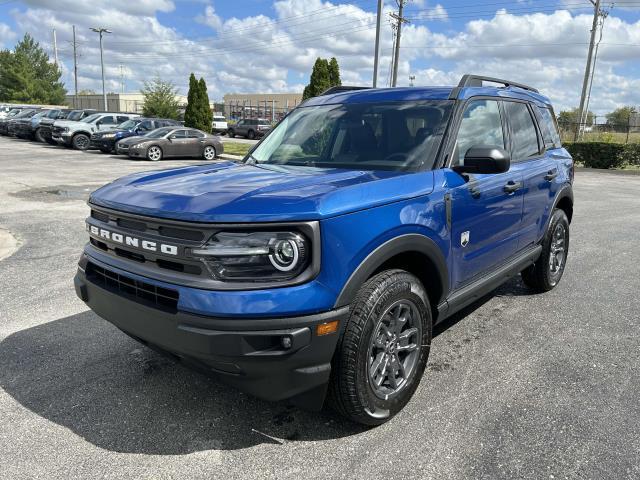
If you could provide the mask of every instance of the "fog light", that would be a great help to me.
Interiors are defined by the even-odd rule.
[[[292,346],[292,341],[291,337],[287,336],[283,336],[281,339],[281,344],[284,349],[290,349]]]
[[[335,321],[324,323],[317,326],[317,330],[316,331],[318,336],[321,336],[330,334],[336,332],[338,329],[339,322],[340,321],[336,320]]]

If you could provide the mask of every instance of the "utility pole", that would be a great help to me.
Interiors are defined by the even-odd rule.
[[[54,59],[55,65],[58,66],[59,64],[58,54],[57,43],[56,30],[54,27],[53,32],[53,41]]]
[[[600,8],[600,0],[590,0],[594,6],[594,10],[590,42],[582,89],[580,104],[578,114],[578,122],[575,129],[574,136],[574,141],[577,141],[581,125],[581,121],[583,117],[586,97],[592,63],[593,53],[599,17],[601,13]]]
[[[76,30],[75,25],[74,24],[72,27],[73,37],[73,49],[74,71],[75,97],[74,107],[79,109],[78,94],[78,79],[77,56]]]
[[[382,10],[383,4],[383,0],[378,0],[377,11],[376,35],[375,40],[374,64],[373,79],[373,88],[377,88],[377,83],[379,60],[380,37],[381,25]]]
[[[397,81],[397,77],[399,61],[399,53],[401,37],[401,28],[403,23],[409,23],[403,16],[403,12],[404,6],[408,0],[396,0],[398,7],[398,14],[392,13],[390,15],[396,22],[396,35],[394,51],[393,67],[392,80],[392,87],[396,87]]]
[[[102,70],[102,80],[103,100],[104,110],[108,111],[107,97],[106,93],[105,84],[104,68],[103,51],[103,33],[112,33],[111,31],[105,28],[101,27],[98,28],[92,27],[91,30],[99,34],[100,44],[101,72]]]
[[[585,103],[584,112],[582,117],[579,123],[586,125],[588,121],[589,107],[591,94],[597,62],[599,49],[599,46],[602,40],[603,34],[604,25],[605,21],[609,14],[609,11],[603,11],[600,16],[599,25],[600,33],[599,38],[595,45],[594,57],[593,62],[586,101]],[[584,135],[584,129],[583,127],[581,134],[582,138]]]
[[[120,71],[121,85],[121,93],[125,94],[125,88],[124,71],[124,67],[121,63],[119,66]]]
[[[409,78],[410,82],[410,86],[413,87],[414,85],[415,75],[410,75]]]

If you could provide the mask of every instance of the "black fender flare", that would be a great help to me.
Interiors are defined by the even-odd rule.
[[[354,299],[363,283],[382,265],[391,258],[399,254],[409,252],[417,252],[426,256],[434,265],[438,273],[440,285],[442,293],[435,307],[442,302],[447,295],[449,287],[449,278],[447,264],[443,253],[433,240],[422,234],[404,234],[389,240],[379,246],[368,255],[353,272],[343,287],[336,301],[334,308],[342,307],[350,304]]]
[[[547,229],[553,212],[557,207],[561,200],[568,197],[573,207],[574,199],[573,190],[571,184],[567,183],[560,188],[555,198],[550,212],[549,217],[546,222],[544,232]]]

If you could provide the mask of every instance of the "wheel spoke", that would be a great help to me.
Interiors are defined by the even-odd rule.
[[[409,340],[412,336],[418,333],[418,329],[414,327],[406,330],[399,335],[398,338],[399,341]]]
[[[413,343],[397,347],[397,351],[400,352],[400,351],[409,352],[415,351],[417,348],[417,344]]]
[[[381,365],[385,357],[385,353],[384,352],[380,352],[376,357],[372,363],[370,369],[370,375],[373,379],[379,371]]]
[[[406,372],[404,366],[404,365],[400,360],[398,353],[396,352],[395,356],[395,361],[398,368],[398,371],[403,379],[406,379]]]

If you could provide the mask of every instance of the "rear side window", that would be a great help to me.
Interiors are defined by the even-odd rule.
[[[534,122],[528,107],[526,103],[512,102],[505,102],[506,113],[511,127],[512,149],[512,158],[514,161],[523,160],[536,156],[540,153],[540,147],[538,143],[538,137]]]
[[[188,138],[201,138],[205,136],[204,133],[201,132],[196,130],[188,130]]]
[[[463,115],[458,133],[456,147],[454,153],[452,165],[463,165],[466,151],[475,146],[497,146],[504,149],[505,145],[502,124],[499,107],[497,101],[489,100],[474,100],[468,104]]]
[[[117,116],[117,123],[122,123],[130,119],[130,117],[126,116]]]
[[[535,107],[538,114],[539,123],[546,149],[561,148],[561,141],[554,114],[550,108],[545,108]]]

